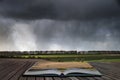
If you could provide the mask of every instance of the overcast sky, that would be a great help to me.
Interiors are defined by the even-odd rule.
[[[120,50],[120,1],[118,0],[0,0],[0,51],[9,51],[18,50],[22,51],[31,50]]]

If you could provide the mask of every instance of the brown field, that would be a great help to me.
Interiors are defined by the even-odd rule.
[[[89,63],[85,62],[44,62],[46,63],[37,62],[33,67],[32,65],[32,69],[41,69],[54,68],[62,69],[71,68],[93,68]]]

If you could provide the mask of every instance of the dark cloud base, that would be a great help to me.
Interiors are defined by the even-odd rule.
[[[0,14],[4,16],[4,17],[8,17],[18,19],[24,19],[28,20],[37,19],[42,19],[65,20],[87,20],[94,19],[99,18],[97,19],[105,18],[109,18],[117,16],[120,16],[120,6],[118,5],[120,1],[118,0],[90,0],[92,1],[86,0],[54,0],[22,0],[2,0],[0,3]]]
[[[3,50],[120,50],[120,7],[119,5],[120,1],[118,0],[28,0],[0,0],[0,47],[0,51]]]
[[[120,50],[120,45],[119,47],[120,41],[120,27],[119,29],[120,23],[120,19],[118,18],[114,18],[110,19],[100,20],[82,21],[71,20],[67,21],[59,21],[47,19],[44,19],[32,21],[16,21],[12,19],[5,19],[3,20],[7,23],[2,22],[0,23],[6,26],[0,26],[1,30],[0,31],[2,33],[0,36],[0,42],[2,45],[0,49],[1,50]],[[10,24],[5,24],[8,23]],[[3,40],[4,39],[6,40]]]

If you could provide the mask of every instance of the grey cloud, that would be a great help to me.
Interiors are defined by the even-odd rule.
[[[0,50],[57,50],[55,49],[62,50],[60,49],[65,50],[119,50],[120,48],[119,43],[120,45],[120,27],[119,29],[120,23],[120,19],[118,18],[112,18],[110,19],[97,20],[85,21],[79,21],[75,20],[63,21],[47,19],[43,19],[31,21],[26,21],[20,20],[22,21],[17,21],[13,19],[0,19],[3,21],[0,21],[1,26],[0,27],[0,44],[3,46],[0,46]]]
[[[54,15],[53,8],[51,1],[47,0],[43,1],[45,0],[28,0],[30,1],[26,0],[6,0],[2,2],[1,3],[1,9],[2,7],[1,12],[1,14],[8,17],[18,18],[29,19],[40,18],[44,18],[51,17],[49,18],[54,17],[50,15]]]
[[[120,6],[120,0],[117,0],[117,2]]]
[[[117,3],[119,1],[115,0],[28,0],[2,0],[0,3],[0,14],[5,16],[6,17],[16,18],[23,19],[51,19],[66,20],[73,19],[84,20],[88,19],[101,18],[105,17],[107,18],[115,16],[120,16],[120,8]]]
[[[13,45],[14,41],[13,43],[13,40],[10,35],[12,31],[11,30],[11,26],[15,25],[14,24],[14,21],[7,19],[7,20],[3,18],[0,18],[0,51],[3,50],[12,50],[16,49]]]
[[[119,20],[115,21],[116,19],[112,18],[114,19],[103,20],[93,21],[87,21],[89,22],[83,21],[84,22],[78,21],[64,21],[46,20],[39,20],[34,23],[32,23],[34,26],[35,34],[38,41],[37,41],[40,46],[42,45],[43,46],[47,48],[51,45],[54,44],[56,44],[64,48],[61,49],[81,49],[81,48],[89,50],[89,49],[93,50],[92,49],[110,50],[115,50],[120,48],[119,43],[120,38],[117,36],[120,36],[120,30],[118,26],[120,26],[120,22]]]
[[[113,50],[120,50],[120,9],[119,2],[116,1],[118,0],[28,0],[1,0],[0,3],[0,46],[0,50],[62,50]]]

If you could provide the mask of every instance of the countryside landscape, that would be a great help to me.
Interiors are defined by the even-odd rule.
[[[120,51],[7,51],[9,52],[5,51],[1,52],[3,51],[0,52],[0,57],[3,58],[9,58],[24,59],[42,59],[54,61],[58,61],[62,62],[67,61],[99,61],[97,62],[102,61],[100,62],[104,61],[102,62],[106,61],[115,62],[113,61],[118,62],[120,62]]]
[[[0,0],[0,80],[120,80],[120,0]]]

